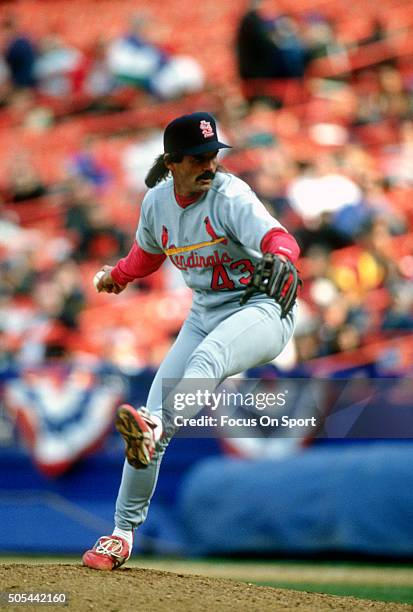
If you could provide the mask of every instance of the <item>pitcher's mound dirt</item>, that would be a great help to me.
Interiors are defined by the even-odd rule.
[[[41,565],[5,564],[0,566],[0,591],[17,593],[28,592],[67,593],[69,600],[68,607],[51,605],[43,606],[31,605],[30,609],[58,610],[112,612],[130,612],[134,610],[145,612],[198,612],[202,611],[215,612],[261,612],[282,610],[337,611],[361,612],[365,610],[402,611],[411,610],[411,606],[364,600],[347,597],[340,597],[257,586],[235,581],[144,569],[126,568],[111,572],[102,572],[71,564],[47,564]],[[0,605],[6,612],[21,612],[29,607],[21,605]]]

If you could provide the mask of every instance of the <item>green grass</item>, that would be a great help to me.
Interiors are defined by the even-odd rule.
[[[270,586],[276,588],[290,589],[318,593],[341,596],[352,596],[357,598],[390,602],[413,604],[413,587],[401,585],[390,586],[386,585],[364,585],[346,584],[322,583],[318,584],[314,583],[290,582],[266,582],[253,580],[252,582],[260,586]]]

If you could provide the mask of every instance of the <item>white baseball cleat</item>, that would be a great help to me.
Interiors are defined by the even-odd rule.
[[[123,404],[118,410],[115,423],[116,428],[123,438],[126,444],[125,452],[128,463],[134,468],[139,469],[147,467],[151,461],[154,455],[156,442],[155,431],[158,425],[151,417],[145,407],[138,410],[127,404]]]
[[[123,537],[113,535],[108,536],[102,536],[95,544],[92,549],[85,552],[82,558],[83,565],[93,569],[108,571],[116,569],[125,563],[129,559],[131,552],[129,545]]]

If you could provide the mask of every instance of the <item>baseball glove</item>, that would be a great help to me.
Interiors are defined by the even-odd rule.
[[[267,252],[256,265],[249,284],[240,299],[240,304],[244,305],[254,293],[259,292],[264,293],[273,298],[281,307],[282,317],[286,317],[295,303],[297,295],[298,288],[303,282],[299,279],[297,270],[293,264],[288,260],[282,259],[276,255]]]

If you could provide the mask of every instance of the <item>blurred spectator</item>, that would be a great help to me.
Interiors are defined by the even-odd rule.
[[[31,88],[36,85],[35,64],[37,54],[35,46],[30,37],[21,31],[16,17],[8,16],[3,23],[3,28],[6,39],[4,53],[4,58],[8,67],[12,85],[16,88]]]
[[[6,334],[0,329],[0,374],[8,371],[12,368],[14,359],[14,352],[12,344]],[[2,420],[0,414],[0,439],[3,443],[4,432],[5,433],[2,429],[4,424]]]
[[[42,179],[35,168],[28,152],[20,152],[13,157],[10,162],[8,183],[5,190],[5,196],[7,200],[16,203],[31,199],[40,198],[48,193],[47,186],[43,183]]]
[[[0,128],[10,129],[14,126],[22,126],[26,132],[37,133],[47,130],[53,123],[54,118],[52,110],[43,104],[39,104],[35,90],[26,88],[24,89],[16,89],[8,93],[5,101],[7,104],[0,114]]]
[[[72,73],[72,85],[74,95],[84,95],[93,98],[102,98],[112,93],[118,86],[115,77],[109,69],[107,54],[107,43],[104,39],[100,38],[87,49]]]
[[[110,181],[111,175],[110,171],[102,162],[97,159],[93,149],[93,141],[90,137],[86,137],[82,142],[78,151],[71,156],[66,165],[69,175],[89,183],[97,190],[103,191]]]
[[[62,308],[57,318],[67,329],[74,329],[78,328],[78,318],[85,304],[85,296],[79,281],[79,274],[78,267],[74,259],[67,259],[57,266],[53,273],[52,278],[54,283],[59,289],[63,298]]]
[[[400,275],[394,250],[392,244],[392,237],[389,225],[384,218],[376,218],[366,223],[365,227],[360,231],[360,235],[358,241],[365,249],[374,262],[377,269],[371,277],[372,281],[375,277],[378,284],[380,276],[384,284],[389,287],[400,281]],[[369,265],[364,266],[365,271],[369,271]],[[367,282],[369,275],[365,273],[365,279]],[[374,285],[368,284],[366,290],[369,285],[370,289]],[[372,272],[374,267],[371,267]]]
[[[304,254],[309,247],[314,244],[323,245],[330,250],[345,247],[353,242],[347,232],[342,230],[339,224],[335,223],[332,216],[345,207],[358,204],[361,197],[361,190],[351,179],[338,172],[332,158],[327,156],[314,163],[308,160],[297,163],[297,174],[289,183],[287,189],[287,195],[290,205],[303,221],[303,227],[298,229],[297,238]]]
[[[78,317],[84,305],[84,295],[79,283],[77,267],[72,260],[68,260],[59,266],[44,273],[38,277],[32,293],[33,301],[31,309],[26,312],[24,324],[21,330],[22,343],[18,355],[18,360],[25,365],[42,363],[45,358],[51,333],[59,329],[59,340],[63,341],[64,337],[69,341],[71,331],[78,329]]]
[[[308,57],[305,41],[301,38],[296,21],[292,16],[284,14],[275,14],[265,0],[258,0],[251,3],[248,11],[242,18],[238,27],[236,42],[236,49],[239,74],[243,82],[242,87],[243,93],[249,104],[253,103],[257,100],[268,100],[276,108],[283,106],[289,101],[299,101],[303,98],[304,92],[302,81]]]
[[[413,186],[413,120],[406,120],[401,123],[400,130],[400,139],[398,143],[387,148],[387,153],[384,159],[384,170],[388,179],[392,185],[397,185],[404,187]]]
[[[204,84],[204,74],[202,68],[196,60],[189,56],[171,55],[149,41],[146,35],[149,19],[147,15],[135,15],[130,22],[130,29],[124,36],[116,39],[108,47],[108,62],[110,69],[115,76],[123,82],[130,83],[142,88],[159,99],[170,99],[201,90]]]
[[[29,253],[22,251],[11,255],[11,254],[1,262],[0,267],[2,274],[2,278],[0,284],[0,290],[8,297],[29,296],[35,287],[36,275],[31,258]]]
[[[361,180],[362,198],[359,205],[360,212],[353,210],[357,207],[350,207],[341,211],[346,214],[350,222],[348,226],[350,227],[349,235],[356,237],[361,227],[369,221],[376,219],[380,219],[384,220],[392,235],[398,235],[408,231],[407,221],[402,211],[395,209],[388,195],[389,191],[389,186],[387,181],[379,178],[380,177]],[[354,212],[354,218],[350,221],[350,216]],[[343,223],[345,218],[342,218]]]
[[[96,201],[92,188],[87,183],[79,181],[72,181],[66,194],[64,206],[66,211],[65,227],[70,233],[76,245],[75,259],[79,262],[89,259],[105,259],[109,261],[116,259],[125,254],[126,242],[126,236],[113,222],[102,204]]]
[[[386,118],[398,118],[400,119],[409,118],[410,114],[413,109],[413,94],[406,89],[402,76],[398,69],[390,65],[385,65],[378,68],[379,98],[382,116]]]
[[[297,364],[301,364],[307,362],[320,356],[319,344],[319,340],[316,331],[312,333],[298,334],[295,335],[295,339],[297,360]]]
[[[344,329],[348,321],[349,311],[348,301],[341,294],[324,307],[321,310],[321,325],[318,332],[321,343],[319,350],[321,355],[326,355],[338,352],[338,344],[340,332]]]
[[[19,219],[17,214],[4,208],[4,201],[0,199],[0,254],[4,257],[6,247],[10,245],[24,230],[19,226]]]
[[[321,14],[313,13],[306,17],[304,32],[304,36],[307,46],[307,50],[309,62],[320,58],[327,57],[333,60],[335,66],[341,66],[347,68],[349,67],[347,49],[339,40],[337,36],[336,29],[334,21]]]
[[[405,85],[401,74],[394,66],[388,65],[383,65],[373,69],[372,67],[362,71],[357,77],[358,104],[356,125],[377,124],[377,131],[379,135],[381,131],[379,122],[385,119],[407,119],[413,107],[413,95],[408,90]]]
[[[302,79],[304,75],[305,70],[308,60],[308,51],[304,41],[300,35],[297,23],[291,15],[281,15],[274,21],[271,36],[279,51],[280,55],[280,76],[284,78]]]
[[[9,93],[9,84],[10,78],[8,66],[2,56],[0,56],[0,107],[7,103],[7,97]]]
[[[340,326],[337,330],[334,338],[332,342],[330,347],[331,353],[337,353],[354,350],[360,347],[362,342],[361,339],[361,335],[358,329],[353,325],[347,323]]]
[[[129,145],[124,149],[121,160],[124,172],[126,186],[133,193],[146,191],[145,179],[148,168],[158,153],[163,147],[163,132],[155,129],[150,131],[137,142]]]
[[[281,54],[280,50],[271,35],[271,32],[268,24],[261,14],[260,10],[265,4],[265,0],[251,0],[248,11],[244,15],[239,23],[236,42],[236,47],[239,73],[242,79],[267,78],[274,78],[283,76]]]
[[[88,223],[88,209],[97,205],[92,187],[86,181],[82,181],[78,179],[72,179],[66,182],[63,197],[63,207],[65,211],[65,226],[69,233],[76,241],[80,240],[82,235],[87,231]]]
[[[388,227],[392,235],[404,233],[407,229],[406,220],[402,212],[394,209],[391,202],[386,193],[387,183],[378,178],[368,177],[364,177],[359,182],[361,190],[361,197],[359,202],[343,207],[335,213],[332,218],[332,224],[335,228],[339,229],[342,234],[347,236],[352,240],[356,239],[362,228],[366,227],[368,223],[372,222],[376,219],[380,219],[384,221]]]
[[[393,330],[408,331],[413,331],[413,293],[411,287],[401,283],[396,285],[392,289],[391,302],[384,315],[381,327],[383,331]]]
[[[308,303],[318,308],[325,307],[338,298],[339,292],[334,281],[334,272],[331,265],[330,254],[325,245],[321,246],[314,243],[308,250],[306,254],[306,281],[303,288],[301,296]]]
[[[153,45],[146,39],[145,32],[148,22],[148,15],[136,15],[130,20],[129,29],[124,36],[117,38],[110,43],[108,50],[108,58],[109,66],[113,73],[120,79],[142,87],[151,93],[151,80],[154,74],[158,72],[167,62],[167,54],[160,49]]]
[[[82,60],[82,55],[80,51],[63,43],[61,39],[55,35],[50,35],[43,38],[40,43],[39,55],[35,64],[35,72],[38,82],[38,90],[43,94],[54,97],[64,97],[72,94],[74,89],[73,84],[73,75]]]
[[[297,176],[289,183],[288,194],[292,207],[301,217],[306,225],[318,220],[322,214],[335,212],[346,206],[359,203],[361,196],[361,190],[351,179],[339,172],[332,156],[326,155],[314,162],[308,161],[297,167]]]

